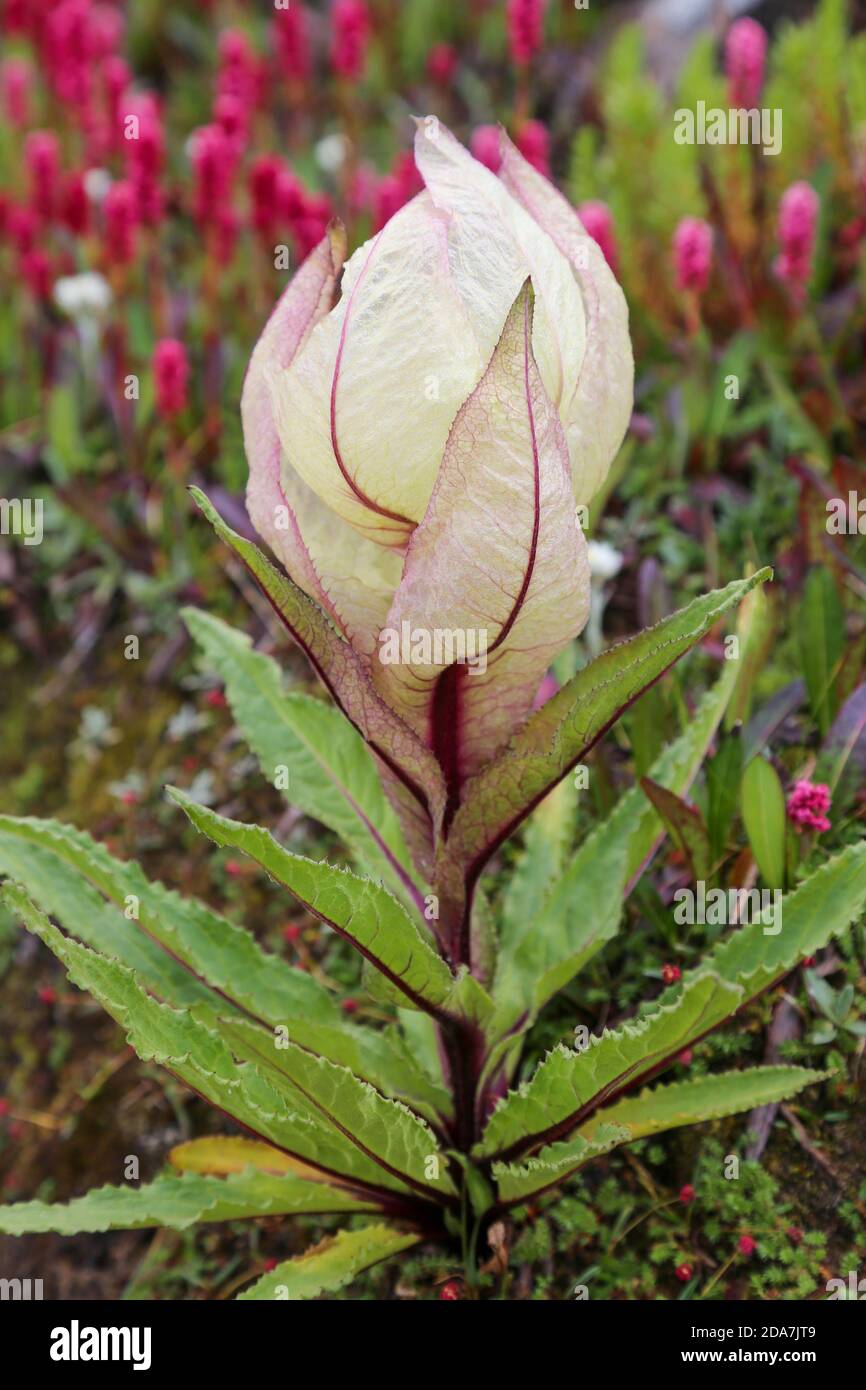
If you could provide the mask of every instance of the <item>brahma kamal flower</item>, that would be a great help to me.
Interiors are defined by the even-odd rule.
[[[418,123],[414,158],[425,187],[346,261],[343,231],[334,225],[291,281],[254,349],[242,399],[250,516],[296,585],[325,610],[364,666],[375,696],[439,762],[451,808],[459,804],[464,782],[502,749],[529,712],[552,658],[585,626],[589,605],[589,565],[579,512],[601,486],[623,437],[632,406],[633,365],[624,297],[601,252],[559,192],[525,160],[502,132],[498,174],[478,163],[434,117]],[[424,650],[385,657],[386,636],[437,633],[480,634],[484,660],[474,664]]]

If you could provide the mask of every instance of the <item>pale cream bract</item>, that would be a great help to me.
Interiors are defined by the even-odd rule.
[[[499,750],[526,715],[552,657],[585,625],[590,577],[578,510],[600,488],[623,437],[632,406],[633,365],[624,296],[598,248],[562,196],[503,137],[500,175],[479,164],[434,117],[418,125],[415,158],[426,188],[345,262],[342,231],[333,230],[298,271],[256,345],[244,389],[242,413],[250,471],[248,506],[253,521],[297,585],[320,604],[365,661],[377,692],[437,755],[451,794]],[[483,670],[449,665],[419,644],[412,659],[382,661],[383,633],[483,632],[487,655]]]

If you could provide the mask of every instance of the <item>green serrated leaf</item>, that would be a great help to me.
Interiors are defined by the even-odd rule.
[[[305,593],[271,565],[257,547],[231,530],[199,488],[190,488],[191,494],[219,537],[242,559],[342,710],[372,749],[379,753],[415,806],[415,813],[428,817],[431,836],[439,832],[447,795],[442,772],[433,754],[375,691],[361,656],[343,639],[323,611]]]
[[[229,820],[196,803],[175,788],[168,791],[195,825],[218,844],[229,846],[249,855],[274,879],[288,888],[315,915],[349,940],[411,1004],[438,1015],[449,1016],[459,1012],[475,1018],[483,1017],[492,1007],[481,986],[468,975],[458,979],[417,928],[402,905],[381,885],[324,862],[317,863],[286,851],[265,829]]]
[[[509,1093],[494,1110],[474,1153],[475,1157],[505,1157],[557,1140],[583,1125],[600,1107],[645,1076],[671,1063],[681,1051],[705,1035],[790,970],[804,955],[813,954],[845,930],[863,909],[866,898],[866,841],[846,849],[783,899],[771,925],[758,920],[733,932],[676,986],[669,988],[639,1019],[592,1038],[581,1052],[560,1046],[546,1056],[530,1080]]]
[[[553,1149],[565,1146],[552,1146],[537,1157],[528,1159],[521,1163],[493,1163],[492,1172],[497,1185],[498,1198],[500,1202],[513,1205],[550,1188],[571,1175],[589,1161],[627,1141],[628,1132],[622,1127],[607,1125],[599,1129],[594,1140],[576,1139],[568,1147],[568,1152],[554,1153]],[[549,1152],[553,1157],[544,1156]]]
[[[656,625],[609,649],[588,665],[528,719],[503,753],[467,782],[463,802],[455,817],[439,869],[439,879],[454,898],[460,897],[457,880],[461,875],[476,876],[496,847],[511,834],[535,803],[568,771],[633,701],[696,643],[728,608],[742,599],[757,585],[771,576],[765,568],[754,575],[701,598]]]
[[[121,1229],[128,1230],[157,1226],[181,1231],[196,1223],[225,1221],[262,1216],[377,1211],[376,1204],[326,1183],[312,1182],[290,1175],[284,1176],[263,1173],[250,1169],[224,1177],[202,1176],[194,1173],[166,1174],[139,1188],[105,1185],[67,1203],[25,1202],[0,1207],[0,1232],[13,1235],[53,1232],[63,1235]]]
[[[733,1072],[715,1074],[646,1089],[596,1113],[576,1134],[591,1142],[604,1124],[618,1124],[628,1131],[629,1141],[683,1126],[724,1117],[770,1103],[788,1099],[805,1087],[828,1079],[829,1073],[792,1066],[764,1066]]]
[[[33,901],[45,912],[55,917],[69,934],[133,969],[138,981],[163,1000],[173,1004],[216,1003],[214,989],[246,1011],[268,1022],[283,1022],[290,1016],[337,1024],[341,1019],[340,1009],[328,991],[309,976],[262,950],[250,934],[194,899],[186,899],[159,883],[148,881],[135,861],[120,862],[87,834],[58,822],[0,816],[0,871],[24,885]]]
[[[386,1097],[350,1070],[289,1041],[281,1032],[278,1037],[245,1020],[205,1019],[228,1044],[234,1056],[265,1072],[269,1081],[280,1089],[283,1076],[298,1090],[310,1108],[338,1130],[356,1142],[385,1169],[421,1193],[435,1199],[457,1193],[444,1156],[430,1127],[403,1103]],[[428,1169],[437,1176],[426,1177]]]
[[[279,667],[273,659],[253,650],[249,638],[203,610],[187,609],[181,614],[209,664],[218,672],[224,684],[233,715],[269,781],[274,782],[277,768],[287,766],[290,781],[285,791],[288,802],[333,831],[373,877],[382,877],[394,891],[404,895],[413,891],[412,881],[403,867],[410,859],[397,819],[386,798],[372,757],[361,736],[333,704],[285,689]]]
[[[71,981],[91,993],[125,1030],[131,1046],[142,1059],[163,1065],[211,1102],[255,1134],[288,1153],[351,1184],[408,1193],[407,1186],[360,1149],[356,1140],[334,1128],[289,1082],[248,1064],[239,1066],[223,1037],[188,1010],[177,1010],[152,998],[137,982],[130,969],[66,937],[35,908],[19,885],[6,883],[0,898],[49,948],[65,966]]]
[[[341,1231],[336,1236],[327,1238],[304,1254],[284,1262],[238,1297],[242,1300],[259,1300],[296,1301],[315,1298],[321,1294],[342,1288],[364,1270],[417,1244],[421,1237],[416,1234],[403,1232],[382,1224],[353,1231]]]
[[[584,841],[562,876],[502,940],[493,997],[503,1008],[503,1022],[509,1026],[520,1011],[527,1011],[527,1025],[543,1005],[579,971],[618,930],[628,893],[652,856],[664,833],[660,819],[638,786],[624,793],[614,810]],[[654,781],[682,795],[690,785],[723,714],[736,681],[735,663],[726,663],[717,683],[705,696],[684,733],[665,750],[650,770]]]

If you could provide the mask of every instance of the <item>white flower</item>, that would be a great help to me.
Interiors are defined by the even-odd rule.
[[[348,153],[348,141],[342,133],[333,133],[320,139],[315,146],[314,153],[316,161],[321,169],[328,174],[336,174],[344,164]]]
[[[104,169],[95,167],[87,170],[84,175],[84,189],[89,200],[96,205],[102,203],[113,181],[108,171]]]
[[[591,576],[603,583],[615,577],[620,571],[624,562],[624,555],[607,542],[588,540],[588,553]]]
[[[109,285],[103,276],[95,272],[84,272],[77,275],[62,277],[55,282],[53,294],[56,303],[61,310],[74,319],[99,317],[106,313],[112,301],[112,293]]]

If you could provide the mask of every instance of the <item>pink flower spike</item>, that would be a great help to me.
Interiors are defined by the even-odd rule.
[[[755,19],[745,17],[734,22],[728,31],[725,43],[725,68],[728,81],[728,104],[735,108],[753,109],[757,104],[763,83],[767,45],[767,33]]]
[[[500,133],[499,127],[494,125],[483,125],[476,128],[473,132],[470,139],[470,150],[475,159],[493,172],[498,174],[502,161],[502,155]]]
[[[82,236],[86,234],[89,225],[90,209],[83,172],[72,172],[64,181],[61,195],[60,216],[63,223],[74,236]]]
[[[426,66],[427,74],[432,81],[444,86],[450,83],[455,73],[458,63],[458,54],[452,45],[442,42],[434,45],[428,54]]]
[[[220,36],[218,47],[219,65],[216,86],[217,98],[227,95],[234,97],[244,109],[251,109],[255,104],[259,80],[256,55],[245,33],[239,29],[227,29]]]
[[[549,153],[550,149],[550,139],[547,129],[540,120],[527,120],[522,125],[515,139],[516,146],[525,159],[540,173],[546,177],[550,177]]]
[[[217,222],[228,195],[235,168],[236,152],[234,145],[220,125],[215,124],[199,128],[194,135],[191,157],[195,181],[194,202],[194,216],[201,226],[206,226]]]
[[[308,18],[304,6],[293,1],[288,7],[276,11],[274,35],[276,52],[282,72],[290,81],[303,82],[310,76],[311,66],[308,32]]]
[[[828,785],[812,783],[807,779],[801,779],[796,782],[792,792],[787,801],[787,817],[800,828],[824,832],[830,830],[831,824],[826,814],[831,807],[831,794]]]
[[[680,221],[674,234],[673,249],[677,288],[682,291],[688,291],[700,294],[706,290],[712,265],[712,230],[708,223],[700,219],[687,217]]]
[[[796,299],[801,299],[811,276],[820,203],[817,193],[806,181],[800,181],[789,187],[781,198],[778,220],[778,235],[780,254],[775,263],[776,275],[791,289]]]
[[[332,69],[336,75],[348,80],[357,80],[363,75],[366,65],[370,28],[369,14],[363,0],[335,0],[332,10],[332,33],[330,55]]]
[[[162,339],[155,347],[153,357],[153,369],[157,412],[164,419],[170,419],[184,410],[187,404],[187,388],[189,376],[189,365],[186,351],[182,343],[175,339]]]
[[[39,216],[49,218],[53,215],[58,198],[60,171],[60,153],[58,138],[52,131],[33,131],[26,139],[24,155],[30,182],[31,205]]]
[[[509,49],[514,63],[519,67],[526,67],[541,46],[543,34],[543,25],[546,0],[508,0],[506,13],[508,32]]]
[[[618,253],[612,216],[606,204],[600,201],[590,200],[580,205],[577,211],[586,233],[597,243],[614,275],[618,270]]]
[[[9,58],[0,63],[0,90],[3,112],[10,125],[20,128],[26,126],[30,118],[31,96],[33,73],[30,64],[19,58]]]
[[[136,234],[138,227],[138,202],[134,186],[129,180],[114,182],[107,192],[103,204],[105,247],[108,260],[114,264],[125,265],[134,261],[136,246]]]
[[[280,207],[279,190],[279,182],[283,167],[279,157],[272,155],[262,155],[255,159],[250,167],[249,178],[249,189],[252,206],[252,223],[257,232],[266,240],[271,240],[278,220]]]

